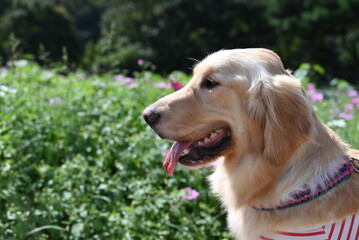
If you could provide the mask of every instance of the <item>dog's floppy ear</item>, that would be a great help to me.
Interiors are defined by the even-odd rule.
[[[265,80],[257,82],[249,91],[249,99],[248,104],[250,117],[254,119],[260,126],[263,144],[263,155],[269,162],[273,166],[280,166],[288,160],[294,152],[308,137],[310,133],[312,115],[312,111],[308,101],[301,88],[299,81],[290,76],[281,75],[277,75],[268,81]]]

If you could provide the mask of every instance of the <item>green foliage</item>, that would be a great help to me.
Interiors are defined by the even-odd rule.
[[[155,88],[153,84],[168,80],[149,72],[137,73],[135,81],[140,86],[130,90],[128,85],[114,79],[113,75],[87,76],[82,72],[72,73],[66,76],[59,75],[53,70],[45,70],[32,63],[22,61],[15,62],[8,72],[2,71],[0,77],[0,123],[0,239],[7,239],[230,239],[225,226],[223,213],[214,197],[209,194],[206,179],[210,169],[195,173],[179,169],[174,178],[167,177],[161,166],[163,158],[161,151],[169,148],[169,143],[158,138],[142,119],[141,112],[144,107],[158,98],[173,91]],[[200,197],[194,201],[185,200],[183,189],[189,186],[200,190]],[[186,81],[189,76],[176,72],[173,77]]]
[[[306,85],[310,82],[314,83],[317,85],[321,83],[324,75],[326,72],[324,68],[321,65],[317,64],[301,63],[303,64],[300,64],[298,69],[294,72],[294,76],[301,80],[303,85],[305,86]]]
[[[103,31],[103,35],[101,39],[96,43],[91,42],[87,44],[87,45],[84,57],[82,61],[82,67],[92,72],[102,73],[110,71],[115,72],[123,72],[129,69],[134,70],[138,70],[137,60],[141,58],[148,58],[149,54],[149,51],[144,49],[140,43],[136,42],[130,43],[126,37],[122,37],[119,33],[115,31],[116,23],[112,23],[109,27],[109,29],[105,28]]]
[[[296,69],[301,62],[310,62],[323,65],[328,71],[320,77],[320,82],[327,82],[335,75],[355,82],[358,78],[358,62],[359,58],[358,37],[358,19],[354,16],[359,10],[359,0],[350,0],[292,1],[272,0],[268,1],[258,0],[254,1],[244,0],[224,0],[219,4],[214,1],[188,1],[184,0],[168,1],[163,0],[159,1],[147,0],[136,2],[125,0],[114,0],[113,7],[105,13],[102,23],[107,27],[116,22],[114,31],[132,43],[140,44],[144,49],[150,49],[149,59],[160,69],[167,71],[178,69],[186,70],[190,62],[188,58],[201,59],[209,53],[220,49],[252,47],[267,47],[275,50],[283,58],[285,65]]]
[[[15,52],[9,52],[9,49],[5,47],[11,43],[11,38],[9,43],[6,42],[7,38],[4,39],[3,45],[0,49],[1,55],[9,57],[14,53],[24,53],[34,55],[37,60],[42,61],[44,60],[40,58],[41,52],[46,51],[48,52],[48,59],[59,61],[63,54],[63,48],[66,48],[71,62],[79,61],[81,53],[81,47],[79,44],[71,17],[63,6],[59,5],[51,5],[46,2],[40,4],[31,1],[25,3],[13,4],[15,9],[11,11],[7,11],[1,18],[3,22],[0,27],[0,32],[6,36],[14,36],[19,43],[16,49],[11,50]]]
[[[274,39],[271,34],[272,33],[262,13],[264,6],[260,1],[251,1],[223,0],[219,5],[217,1],[194,1],[180,0],[170,1],[162,0],[158,1],[150,0],[135,2],[127,0],[114,0],[114,7],[104,14],[103,24],[108,26],[115,22],[116,24],[116,30],[120,35],[128,38],[130,42],[138,42],[147,49],[151,49],[150,61],[163,70],[168,72],[177,69],[181,69],[188,70],[188,66],[194,61],[188,59],[189,57],[197,59],[201,59],[209,53],[218,50],[225,48],[270,46]]]
[[[53,66],[52,62],[61,60],[63,47],[66,47],[69,59],[68,66],[80,66],[88,72],[102,73],[110,71],[117,72],[125,70],[132,72],[138,71],[135,58],[142,58],[155,64],[157,72],[166,73],[179,69],[189,71],[188,66],[192,64],[194,59],[203,59],[207,54],[221,49],[255,47],[265,47],[275,50],[282,58],[287,67],[296,69],[303,61],[323,65],[327,71],[317,79],[326,84],[334,75],[357,84],[359,77],[358,63],[359,59],[359,19],[356,14],[359,10],[359,0],[310,0],[296,1],[274,0],[224,0],[220,2],[212,0],[202,1],[174,0],[144,0],[140,1],[120,0],[26,0],[1,0],[0,5],[0,60],[4,63],[11,59],[24,58],[24,54],[30,59],[33,54],[38,62]],[[14,50],[10,36],[18,42],[18,46]]]
[[[321,64],[327,69],[329,74],[342,77],[357,82],[358,76],[359,45],[358,41],[359,33],[359,19],[355,16],[359,10],[359,0],[322,0],[314,1],[310,0],[296,1],[274,0],[268,0],[266,3],[266,12],[267,18],[273,28],[277,43],[273,46],[289,66],[297,66],[302,62],[312,62]]]
[[[317,64],[302,63],[299,68],[294,72],[294,76],[301,80],[303,87],[307,90],[308,96],[312,101],[313,106],[317,114],[322,121],[330,127],[349,143],[350,143],[352,148],[359,149],[359,125],[357,120],[359,117],[359,93],[346,80],[335,78],[330,81],[329,86],[324,86],[319,90],[317,90],[314,83],[317,82],[318,85],[317,77],[325,74],[325,69]]]
[[[0,40],[0,53],[3,63],[12,58],[24,58],[25,56],[30,59],[35,58],[40,64],[54,66],[53,62],[57,62],[61,60],[63,49],[66,47],[69,59],[69,64],[79,64],[88,41],[96,41],[99,37],[101,16],[106,7],[108,2],[104,0],[80,0],[76,1],[64,0],[29,0],[25,1],[19,0],[3,0],[0,4],[0,35],[2,36]],[[12,40],[8,38],[13,35],[19,43],[18,48],[14,50],[8,47]],[[43,57],[46,52],[46,58]]]

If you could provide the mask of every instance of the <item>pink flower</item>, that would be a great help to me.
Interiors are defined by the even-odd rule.
[[[321,93],[316,92],[311,95],[311,100],[315,102],[319,102],[323,101],[324,97],[325,96]]]
[[[313,83],[308,83],[307,86],[307,90],[310,95],[315,94],[316,93],[316,89]]]
[[[358,95],[358,91],[354,90],[350,90],[352,91],[348,91],[347,96],[352,97],[357,97]]]
[[[313,83],[308,83],[307,85],[307,89],[310,90],[315,90],[315,87]]]
[[[58,76],[62,79],[64,79],[66,77],[62,74],[61,74]]]
[[[358,104],[359,102],[359,97],[356,97],[352,99],[352,104]]]
[[[50,104],[51,105],[55,105],[59,103],[63,102],[62,98],[58,97],[54,97],[56,98],[52,98],[49,100]]]
[[[122,81],[127,84],[133,82],[134,78],[128,77],[127,77]]]
[[[128,89],[131,89],[136,88],[140,85],[137,83],[131,83],[128,85]]]
[[[155,84],[155,86],[156,88],[167,89],[171,88],[171,84],[170,83],[160,82],[162,83]]]
[[[350,112],[354,109],[354,105],[352,104],[346,104],[345,106],[345,110],[346,112]]]
[[[8,68],[4,68],[6,67],[2,68],[2,73],[7,73],[9,71]]]
[[[122,83],[125,78],[121,75],[115,75],[114,78],[116,81],[121,81]]]
[[[307,86],[307,91],[309,95],[310,97],[311,95],[311,100],[314,102],[319,102],[323,101],[324,97],[325,96],[321,93],[317,92],[317,91],[313,83],[308,83]]]
[[[137,62],[139,66],[140,64],[140,66],[144,64],[144,60],[142,59],[138,59]]]
[[[340,117],[345,120],[351,120],[353,117],[353,113],[340,113],[339,116]]]
[[[125,77],[121,75],[115,75],[114,78],[116,81],[119,81],[126,84],[132,83],[134,80],[134,78],[129,77]]]
[[[176,91],[181,89],[183,87],[181,83],[177,81],[171,81],[171,85],[173,89],[174,88]]]
[[[186,191],[186,195],[183,197],[187,200],[193,200],[197,198],[198,198],[199,194],[200,193],[196,190],[189,187],[188,187],[184,190]]]

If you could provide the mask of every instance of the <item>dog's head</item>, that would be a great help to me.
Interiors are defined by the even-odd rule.
[[[262,49],[237,49],[235,50],[222,50],[209,56],[195,66],[192,78],[184,88],[165,97],[152,104],[144,110],[143,114],[146,121],[160,137],[176,141],[167,155],[163,165],[168,174],[172,175],[177,163],[190,167],[197,168],[205,165],[221,156],[232,154],[259,154],[269,165],[276,166],[284,164],[295,150],[309,136],[312,110],[298,80],[285,70],[279,57],[270,50]]]

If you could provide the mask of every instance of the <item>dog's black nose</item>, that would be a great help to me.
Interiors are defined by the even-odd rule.
[[[155,125],[158,121],[160,117],[160,115],[157,109],[153,106],[148,106],[143,112],[143,116],[146,122],[151,126]]]

